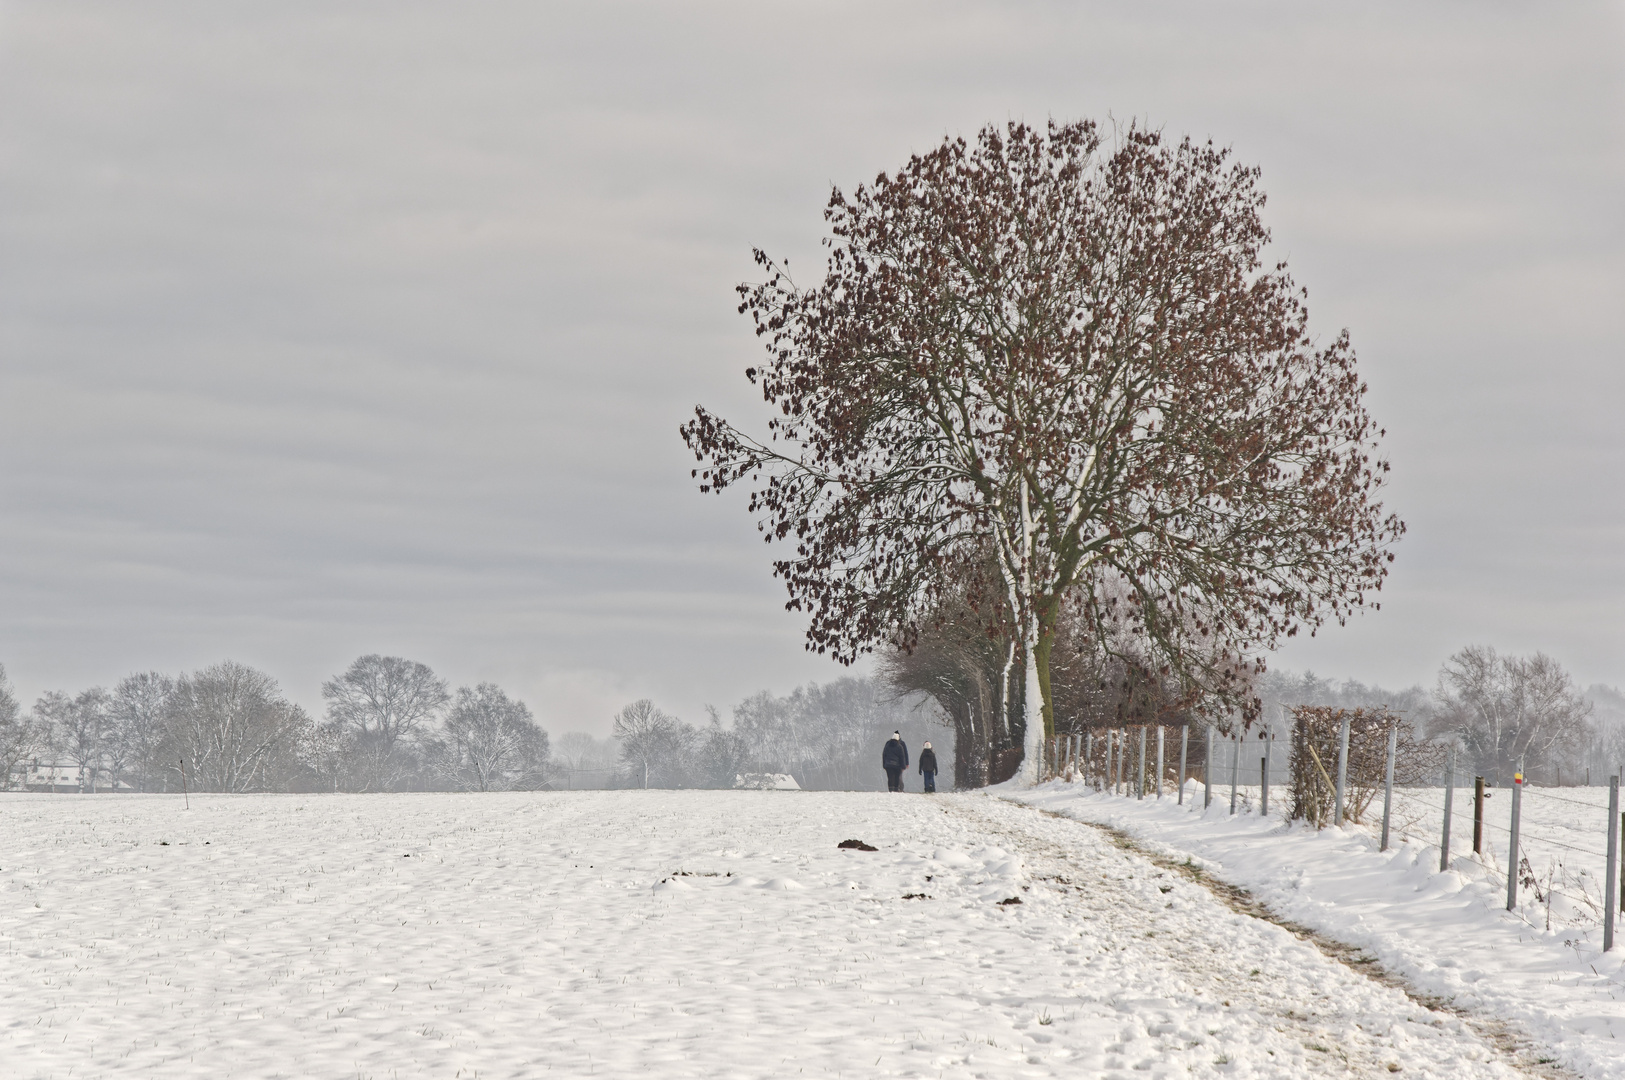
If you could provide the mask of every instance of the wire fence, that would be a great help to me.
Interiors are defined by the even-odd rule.
[[[1168,799],[1206,809],[1215,802],[1237,814],[1262,814],[1285,821],[1304,814],[1301,799],[1293,798],[1297,769],[1313,770],[1312,782],[1336,788],[1337,809],[1345,827],[1380,835],[1383,844],[1406,843],[1427,847],[1440,866],[1504,892],[1508,913],[1534,928],[1552,930],[1604,928],[1605,948],[1613,943],[1613,911],[1625,911],[1625,868],[1618,857],[1625,819],[1618,811],[1618,776],[1610,777],[1610,787],[1551,787],[1533,784],[1520,775],[1513,786],[1498,787],[1480,777],[1465,785],[1462,777],[1435,776],[1431,784],[1390,785],[1377,780],[1375,797],[1356,807],[1348,767],[1347,732],[1341,756],[1329,762],[1272,738],[1235,738],[1205,729],[1168,725],[1142,725],[1081,731],[1047,740],[1043,762],[1043,777],[1088,783],[1093,789],[1131,799]],[[1357,778],[1371,790],[1372,776]]]

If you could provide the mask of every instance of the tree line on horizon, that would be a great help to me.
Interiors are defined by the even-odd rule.
[[[917,755],[920,741],[933,739],[945,773],[961,791],[990,782],[985,723],[1007,730],[1015,717],[997,715],[998,649],[936,651],[923,647],[884,655],[877,674],[808,684],[781,696],[763,690],[736,704],[728,722],[712,707],[706,724],[692,725],[641,698],[617,713],[609,739],[573,730],[552,741],[524,705],[491,683],[453,690],[426,665],[396,657],[364,656],[323,685],[324,717],[318,722],[285,698],[271,676],[229,661],[179,676],[137,672],[108,689],[46,693],[25,713],[0,667],[0,789],[18,785],[32,761],[70,767],[81,790],[181,791],[183,759],[191,791],[305,791],[511,790],[568,787],[725,788],[768,785],[788,775],[803,789],[882,790],[878,751],[894,729],[905,730]],[[1458,748],[1458,777],[1476,773],[1502,784],[1518,769],[1547,784],[1601,781],[1625,764],[1625,693],[1599,684],[1582,691],[1557,661],[1541,653],[1518,657],[1475,645],[1450,656],[1431,690],[1418,685],[1400,690],[1271,669],[1249,683],[1260,705],[1253,716],[1233,715],[1221,730],[1290,738],[1292,707],[1385,708],[1404,717],[1414,738]],[[1081,688],[1062,677],[1053,686],[1061,735],[1146,723],[1215,722],[1181,713],[1156,688],[1109,681],[1063,661],[1057,671],[1086,674]],[[980,655],[980,672],[954,668]]]
[[[549,739],[527,707],[490,682],[452,689],[427,666],[396,657],[367,655],[322,685],[326,715],[319,721],[287,699],[272,676],[231,660],[176,676],[155,672],[134,673],[108,688],[94,687],[75,693],[48,691],[24,714],[0,669],[0,788],[24,781],[31,764],[70,765],[82,790],[130,788],[139,791],[281,791],[487,790],[542,785],[549,757]]]
[[[847,676],[824,685],[809,684],[780,697],[763,690],[736,705],[729,725],[713,707],[708,724],[696,728],[644,699],[628,704],[614,719],[614,736],[604,740],[576,730],[553,741],[524,704],[490,682],[453,689],[426,665],[397,657],[366,655],[323,685],[324,715],[318,720],[287,699],[272,676],[231,660],[177,676],[153,672],[134,673],[108,688],[47,692],[24,711],[0,666],[0,789],[27,785],[30,767],[50,767],[50,785],[86,791],[211,792],[297,791],[530,790],[577,786],[582,773],[591,787],[725,788],[761,785],[788,774],[803,788],[880,789],[879,749],[894,728],[936,723],[917,695],[898,695],[877,679]],[[951,761],[951,732],[940,755]]]

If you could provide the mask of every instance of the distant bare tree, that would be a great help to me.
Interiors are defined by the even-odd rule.
[[[565,768],[580,771],[604,771],[614,769],[618,756],[618,749],[612,739],[599,739],[586,732],[566,732],[554,742],[555,756]]]
[[[34,710],[36,718],[48,726],[53,744],[77,766],[79,790],[95,792],[97,773],[105,751],[110,729],[109,712],[110,696],[105,689],[96,686],[72,697],[60,692],[48,692],[37,701]]]
[[[10,786],[14,770],[22,763],[38,754],[44,748],[45,740],[43,728],[31,718],[22,714],[3,665],[0,665],[0,791]]]
[[[1578,746],[1588,737],[1587,722],[1591,709],[1569,674],[1553,658],[1538,652],[1529,657],[1503,656],[1488,646],[1470,646],[1451,656],[1443,666],[1435,694],[1442,708],[1430,727],[1433,734],[1457,736],[1480,770],[1500,781],[1521,768],[1548,766],[1554,753],[1567,745]]]
[[[450,699],[446,682],[436,676],[428,666],[401,658],[370,654],[356,659],[346,672],[323,684],[329,724],[336,725],[337,744],[325,736],[324,746],[344,752],[346,780],[353,791],[382,790],[392,787],[410,764],[405,753],[407,744],[419,730],[433,724]]]
[[[320,783],[323,790],[340,791],[348,778],[354,774],[357,754],[355,737],[341,723],[330,721],[309,728],[297,751],[298,760]]]
[[[677,786],[692,729],[656,707],[650,699],[640,699],[624,707],[614,719],[613,732],[621,747],[621,760],[632,782],[643,787],[664,787]]]
[[[747,768],[748,755],[744,739],[738,732],[724,728],[718,711],[712,706],[707,706],[710,723],[696,735],[694,750],[697,778],[704,786],[715,789],[733,788]]]
[[[197,790],[235,792],[285,788],[299,769],[298,752],[313,723],[303,710],[285,700],[275,680],[268,675],[230,660],[178,678],[170,703],[163,756],[167,759],[186,758],[188,772]]]
[[[734,733],[740,737],[750,773],[790,773],[802,788],[830,790],[879,790],[884,776],[879,766],[880,751],[894,729],[912,730],[912,725],[937,722],[917,693],[903,693],[875,678],[846,676],[821,685],[811,682],[780,698],[763,691],[741,702],[733,711]],[[947,746],[938,744],[938,754],[946,761],[950,756]]]
[[[1418,684],[1397,691],[1351,679],[1339,682],[1310,673],[1271,669],[1257,680],[1257,690],[1263,705],[1261,719],[1264,728],[1283,741],[1294,731],[1293,708],[1303,705],[1328,706],[1372,712],[1381,709],[1400,716],[1418,741],[1424,740],[1438,711],[1437,702],[1427,689]]]
[[[1590,721],[1591,737],[1579,769],[1594,768],[1598,779],[1625,768],[1625,695],[1618,688],[1594,683],[1586,692],[1587,700],[1593,705]]]
[[[175,685],[174,678],[155,672],[144,672],[131,675],[120,681],[113,690],[109,706],[110,733],[107,743],[107,758],[111,781],[115,787],[126,773],[131,774],[140,790],[150,790],[165,773],[159,756],[165,735],[165,726]]]
[[[433,768],[462,788],[481,791],[503,790],[542,770],[548,758],[548,736],[535,722],[524,702],[512,700],[496,685],[483,682],[474,688],[460,687],[446,717],[440,738],[431,744],[430,758]]]

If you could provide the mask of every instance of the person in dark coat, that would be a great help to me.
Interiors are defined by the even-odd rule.
[[[899,731],[895,731],[883,750],[882,763],[888,778],[888,790],[892,792],[900,792],[904,790],[902,776],[909,763],[908,751]]]
[[[935,793],[935,776],[938,770],[937,760],[930,742],[926,741],[923,746],[922,752],[918,761],[918,768],[923,780],[923,789],[925,793]]]

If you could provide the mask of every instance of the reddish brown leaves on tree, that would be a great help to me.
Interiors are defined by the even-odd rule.
[[[1093,123],[1050,124],[1046,132],[1018,124],[982,130],[973,146],[957,138],[827,205],[829,264],[823,282],[803,290],[766,253],[756,253],[766,280],[740,287],[741,305],[766,345],[767,361],[749,373],[773,411],[761,439],[700,408],[683,429],[703,491],[751,483],[750,508],[767,540],[794,544],[774,568],[789,589],[789,608],[809,613],[808,647],[848,662],[886,637],[908,639],[951,578],[992,564],[1000,578],[987,582],[1046,656],[1064,602],[1082,603],[1103,644],[1128,626],[1139,639],[1136,660],[1197,686],[1298,629],[1344,619],[1380,587],[1403,524],[1374,499],[1386,475],[1347,333],[1319,346],[1308,332],[1305,298],[1281,265],[1265,268],[1258,170],[1233,164],[1225,151],[1131,127],[1105,152]]]

